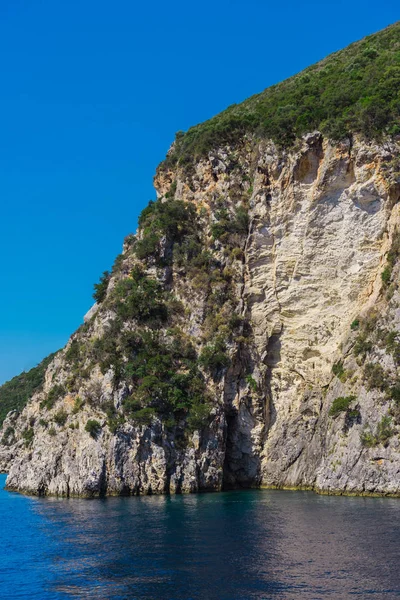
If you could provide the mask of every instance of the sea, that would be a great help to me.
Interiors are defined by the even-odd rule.
[[[0,598],[17,599],[59,600],[63,599],[222,600],[280,599],[284,600],[351,599],[400,599],[400,499],[322,496],[309,492],[249,490],[189,495],[110,498],[88,500],[74,499],[34,498],[4,491],[5,475],[0,475]]]

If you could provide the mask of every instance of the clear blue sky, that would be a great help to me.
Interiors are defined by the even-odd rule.
[[[157,164],[162,160],[177,130],[185,129],[287,77],[349,43],[378,30],[400,18],[399,2],[382,0],[378,3],[363,0],[314,2],[245,0],[162,1],[114,0],[0,0],[1,91],[0,96],[0,197],[1,201],[0,242],[1,278],[0,309],[0,383],[39,362],[44,356],[64,345],[91,305],[92,286],[120,251],[123,237],[136,229],[137,215],[155,194],[151,182]]]

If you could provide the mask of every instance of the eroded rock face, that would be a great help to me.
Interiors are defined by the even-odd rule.
[[[334,145],[316,132],[304,137],[292,153],[278,151],[273,145],[246,140],[235,148],[221,148],[196,164],[193,172],[158,170],[154,185],[163,199],[174,184],[174,198],[193,203],[201,216],[206,240],[223,269],[230,268],[237,313],[248,324],[249,336],[237,335],[229,344],[230,366],[206,382],[215,399],[208,426],[192,433],[183,441],[156,417],[149,426],[126,422],[114,432],[109,428],[102,404],[111,401],[118,411],[130,390],[112,384],[112,373],[91,370],[89,383],[83,381],[78,394],[84,397],[89,385],[97,386],[95,402],[87,403],[74,415],[74,398],[66,395],[49,412],[39,405],[54,384],[64,384],[71,372],[64,352],[57,356],[47,371],[44,391],[33,398],[20,416],[11,415],[2,427],[15,429],[15,437],[0,450],[0,468],[8,471],[7,488],[39,494],[94,496],[106,494],[173,493],[249,486],[306,487],[329,493],[400,493],[400,455],[396,418],[392,418],[395,402],[386,389],[366,385],[365,362],[380,365],[393,385],[398,368],[391,349],[374,344],[365,354],[353,355],[358,331],[349,327],[354,320],[367,321],[374,310],[375,329],[400,332],[399,295],[396,282],[397,264],[393,267],[391,294],[382,289],[382,274],[399,225],[399,190],[392,160],[399,156],[399,147],[392,143],[368,144],[359,140]],[[175,265],[161,275],[155,268],[147,266],[184,303],[186,314],[182,328],[197,344],[200,352],[204,345],[206,299],[201,289],[191,287]],[[221,242],[211,240],[210,229],[216,220],[216,202],[222,203],[230,213],[245,200],[249,217],[248,231],[235,261],[228,257]],[[87,317],[86,337],[102,335],[113,315],[97,306]],[[375,436],[373,444],[365,444],[365,431],[375,432],[384,418],[391,419],[391,436]],[[67,414],[66,423],[49,436],[50,425],[43,425],[60,406]],[[354,397],[350,409],[328,414],[337,397]],[[85,423],[93,417],[101,423],[101,432],[93,438],[85,429]],[[129,250],[125,248],[123,273],[129,273]],[[29,427],[35,432],[31,441],[20,436]],[[331,367],[340,361],[342,371],[335,377]]]
[[[114,437],[105,432],[95,439],[83,432],[85,419],[81,419],[82,429],[73,432],[65,431],[57,434],[50,447],[47,434],[37,433],[33,450],[27,455],[22,448],[20,455],[13,458],[7,482],[8,489],[36,494],[88,497],[107,495],[153,494],[191,492],[202,490],[220,490],[222,486],[223,439],[224,419],[216,417],[207,436],[200,442],[193,439],[193,446],[182,451],[176,449],[174,440],[167,435],[158,421],[150,427],[137,429],[127,425]]]

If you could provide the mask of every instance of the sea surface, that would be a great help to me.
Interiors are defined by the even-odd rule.
[[[359,498],[319,496],[309,492],[261,491],[239,491],[185,496],[113,498],[98,500],[37,499],[3,491],[5,476],[0,476],[0,525],[1,529],[0,570],[0,598],[52,600],[77,598],[161,600],[301,599],[383,599],[400,598],[400,499]]]

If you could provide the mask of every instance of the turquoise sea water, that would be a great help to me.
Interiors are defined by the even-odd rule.
[[[115,498],[100,500],[78,500],[36,499],[2,491],[0,495],[1,548],[0,553],[0,598],[20,598],[50,600],[74,598],[162,600],[300,599],[304,600],[364,598],[385,599],[400,598],[400,500],[367,498],[325,497],[306,492],[262,491],[244,491],[171,497]],[[4,486],[5,476],[0,476],[0,487]]]

